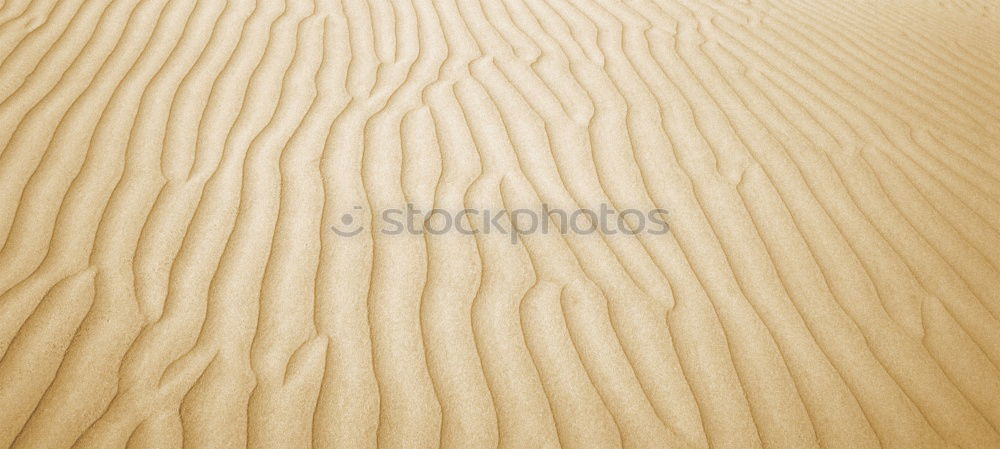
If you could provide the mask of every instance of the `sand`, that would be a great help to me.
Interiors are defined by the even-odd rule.
[[[1000,448],[1000,6],[989,0],[102,0],[0,0],[0,448],[506,448]],[[414,209],[443,211],[427,224],[443,229],[446,211],[663,209],[668,232],[489,232],[490,221],[447,216],[461,230],[383,233],[382,211]]]

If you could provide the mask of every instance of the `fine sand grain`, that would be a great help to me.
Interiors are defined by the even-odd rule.
[[[0,0],[0,448],[396,448],[400,449],[709,448],[1000,449],[1000,3],[984,0]],[[563,210],[664,210],[668,232],[489,232],[494,223],[445,213],[544,208]],[[446,232],[383,233],[382,211],[442,209],[426,226],[461,225]]]

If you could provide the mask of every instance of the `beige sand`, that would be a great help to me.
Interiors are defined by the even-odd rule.
[[[986,0],[0,0],[0,447],[33,448],[570,448],[1000,448],[1000,4]],[[668,211],[668,234],[538,233],[458,233],[389,235],[378,231],[378,211],[407,204],[423,209],[613,208]],[[349,238],[333,232],[348,223],[363,231]]]

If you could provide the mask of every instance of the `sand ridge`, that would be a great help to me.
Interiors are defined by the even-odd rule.
[[[642,448],[1000,448],[1000,9],[990,1],[674,0],[0,0],[0,447]],[[462,220],[471,232],[380,233],[382,210],[411,207],[425,211],[601,210],[668,211],[669,233],[489,232],[490,221]]]

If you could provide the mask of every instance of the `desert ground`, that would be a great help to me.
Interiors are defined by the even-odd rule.
[[[711,448],[845,449],[1000,448],[1000,2],[980,0],[0,0],[0,448],[396,448],[400,449]],[[480,221],[484,211],[599,211],[662,211],[663,232],[638,231],[641,214],[614,214],[621,232],[541,231],[535,225],[563,219],[551,213],[529,223],[510,213]],[[386,211],[420,210],[414,231],[385,232]]]

